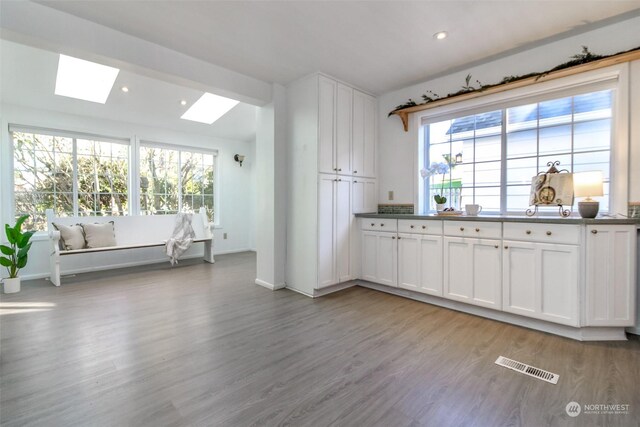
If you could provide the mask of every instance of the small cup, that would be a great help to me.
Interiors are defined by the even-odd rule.
[[[466,204],[465,207],[466,214],[470,216],[476,216],[482,211],[482,207],[478,204]]]

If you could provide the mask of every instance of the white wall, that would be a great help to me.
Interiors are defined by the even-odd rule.
[[[379,203],[388,202],[388,191],[394,191],[394,203],[414,203],[417,194],[418,174],[414,165],[417,154],[418,136],[417,114],[410,115],[409,132],[404,132],[399,116],[386,117],[396,106],[404,103],[410,98],[421,103],[421,95],[429,89],[440,95],[457,91],[463,84],[467,74],[472,74],[472,81],[479,80],[484,84],[498,83],[504,77],[510,75],[521,75],[536,71],[543,71],[566,61],[573,55],[580,52],[582,44],[588,46],[592,53],[610,54],[640,46],[640,17],[629,20],[554,42],[487,63],[385,94],[379,97]],[[630,121],[631,125],[629,190],[630,200],[640,200],[640,122],[638,118],[640,114],[640,66],[636,61],[631,68],[631,100]]]
[[[122,138],[130,138],[137,137],[142,140],[213,149],[218,149],[219,205],[220,209],[219,228],[214,230],[214,247],[217,254],[255,249],[255,142],[247,142],[228,140],[123,122],[105,120],[11,105],[1,104],[0,109],[0,176],[2,180],[0,187],[0,224],[13,222],[11,201],[13,191],[11,187],[12,159],[10,155],[10,142],[8,128],[9,123],[89,133]],[[48,248],[46,240],[36,240],[30,253],[29,265],[22,271],[21,276],[27,278],[43,277],[48,276]],[[163,261],[167,259],[163,254],[161,249],[150,249],[146,251],[138,250],[133,257],[134,263],[143,262]],[[123,265],[129,263],[132,258],[132,254],[123,251],[112,253],[97,261],[109,265]],[[90,263],[79,262],[62,266],[68,271],[85,271]],[[235,153],[243,154],[247,156],[241,168],[233,159]],[[190,255],[202,254],[202,249],[199,245],[190,250]],[[227,233],[227,240],[223,239],[223,233]]]

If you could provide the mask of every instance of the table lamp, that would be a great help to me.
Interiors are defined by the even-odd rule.
[[[573,173],[574,193],[574,197],[587,197],[582,201],[578,203],[578,207],[579,213],[582,218],[595,218],[599,210],[599,202],[591,199],[591,197],[596,197],[603,196],[603,175],[602,171],[590,171],[586,172]]]

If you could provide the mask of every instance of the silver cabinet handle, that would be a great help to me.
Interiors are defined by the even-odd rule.
[[[510,247],[505,245],[504,248],[504,249],[508,249]]]
[[[499,248],[499,245],[494,245],[495,248]]]
[[[400,238],[402,237],[398,236],[398,240],[402,239]]]
[[[337,181],[342,181],[342,179],[338,179]]]
[[[333,168],[334,172],[335,171],[339,170],[337,168]]]
[[[426,226],[424,225],[423,224],[422,229],[426,229]]]
[[[529,235],[531,234],[531,230],[526,230],[526,234]]]
[[[414,227],[414,225],[410,225],[410,228],[413,229]]]
[[[396,237],[394,236],[392,236],[392,239],[396,239]]]
[[[551,231],[547,231],[546,234],[547,236],[551,236],[552,234],[552,232]]]
[[[384,225],[384,223],[381,223],[380,226],[383,227]]]
[[[464,227],[460,227],[460,231],[464,231]]]
[[[353,171],[354,174],[357,174],[359,172],[357,171]]]
[[[481,230],[478,228],[476,228],[475,231],[478,232]]]
[[[358,183],[358,181],[356,180],[352,181],[355,183]]]
[[[371,223],[371,226],[375,226],[375,223]]]
[[[338,168],[338,171],[342,171],[342,169],[340,168]]]
[[[594,229],[592,230],[591,231],[592,234],[596,234],[599,232],[595,229]]]

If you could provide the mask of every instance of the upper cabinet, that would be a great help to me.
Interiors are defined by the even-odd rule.
[[[318,76],[318,172],[373,178],[375,174],[376,103],[375,98],[324,76]]]
[[[376,135],[376,100],[372,97],[356,90],[353,91],[353,107],[352,154],[352,173],[354,176],[369,177],[376,177],[376,164],[375,160],[376,156],[376,147],[375,143]]]

